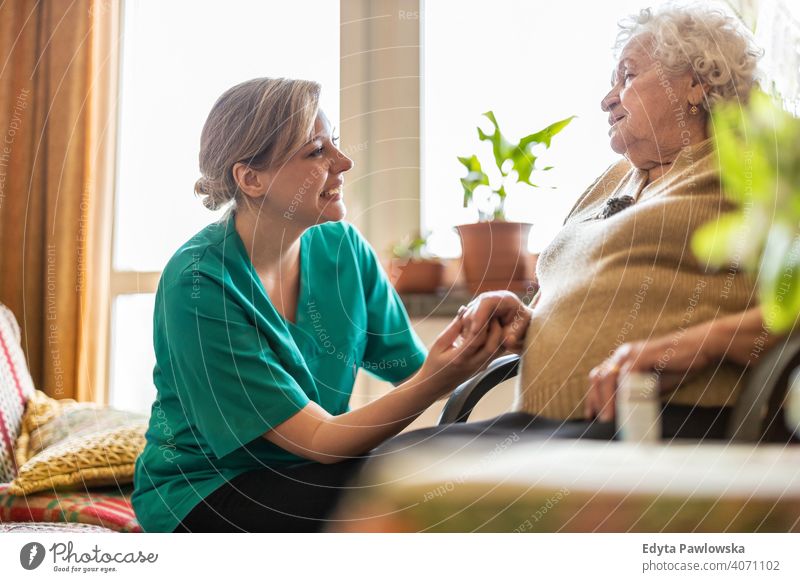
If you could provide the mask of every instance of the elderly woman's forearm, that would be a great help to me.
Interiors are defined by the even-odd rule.
[[[721,359],[725,358],[741,364],[751,362],[759,357],[761,353],[769,350],[786,335],[769,332],[764,323],[761,307],[756,307],[746,311],[733,314],[720,318],[711,323],[711,328],[709,333],[715,355]]]

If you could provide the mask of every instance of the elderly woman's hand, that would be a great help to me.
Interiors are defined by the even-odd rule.
[[[459,310],[459,315],[464,322],[465,338],[482,332],[491,321],[497,321],[502,327],[503,347],[510,352],[519,354],[523,351],[524,338],[531,319],[532,309],[526,306],[514,293],[507,291],[494,291],[481,294],[468,304]]]
[[[613,354],[592,370],[589,376],[590,385],[584,405],[584,411],[587,418],[597,417],[600,421],[611,421],[615,415],[615,398],[617,385],[620,377],[629,372],[655,372],[658,376],[659,388],[663,392],[675,387],[691,372],[702,369],[719,359],[719,347],[722,340],[721,330],[710,324],[703,324],[654,339],[623,344],[616,349]]]

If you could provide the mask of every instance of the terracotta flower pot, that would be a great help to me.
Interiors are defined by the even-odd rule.
[[[461,238],[463,257],[463,268],[467,286],[473,292],[478,293],[486,291],[507,289],[523,293],[533,282],[534,277],[533,268],[534,261],[527,249],[528,238],[532,224],[512,222],[494,221],[461,225],[456,227]]]
[[[392,258],[389,271],[391,281],[398,293],[434,293],[441,287],[444,273],[444,264],[437,259],[402,259]]]

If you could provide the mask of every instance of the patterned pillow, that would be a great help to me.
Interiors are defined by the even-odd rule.
[[[0,522],[31,522],[78,523],[93,524],[121,532],[142,532],[129,500],[132,490],[132,486],[117,487],[89,492],[60,492],[56,491],[44,492],[26,496],[16,496],[9,493],[9,484],[0,484]]]
[[[141,414],[115,409],[92,403],[77,402],[70,399],[55,400],[37,389],[27,404],[19,436],[16,443],[16,465],[20,467],[37,454],[68,439],[72,439],[133,424],[140,424],[147,421],[147,417]]]
[[[21,424],[26,403],[33,393],[34,388],[20,344],[20,329],[11,311],[0,303],[0,482],[7,482],[14,478],[16,471],[14,459],[14,444],[20,432]]]
[[[17,443],[18,474],[9,487],[9,492],[15,495],[25,495],[39,491],[78,487],[84,488],[112,484],[128,483],[132,481],[135,461],[144,447],[147,418],[141,415],[99,406],[94,404],[55,400],[37,390],[30,402],[22,422],[22,431]]]
[[[34,532],[49,533],[67,533],[71,534],[76,533],[118,533],[111,529],[95,525],[79,523],[31,522],[12,522],[4,523],[0,522],[0,533],[30,533]]]

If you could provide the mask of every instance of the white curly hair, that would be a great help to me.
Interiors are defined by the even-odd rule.
[[[730,15],[721,7],[706,2],[689,4],[668,3],[655,9],[647,8],[620,21],[615,47],[617,56],[631,39],[641,37],[647,40],[644,44],[667,73],[679,74],[692,70],[697,79],[707,86],[703,107],[708,111],[716,102],[731,99],[746,101],[750,91],[757,82],[757,63],[763,52],[756,44],[752,35],[737,17]]]

